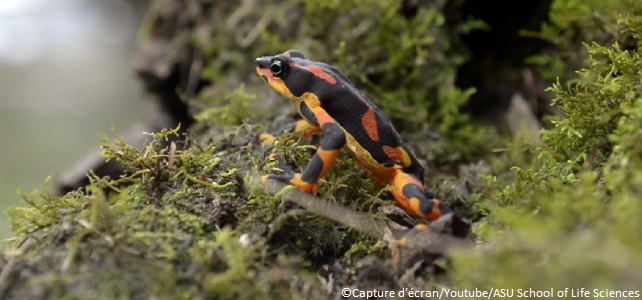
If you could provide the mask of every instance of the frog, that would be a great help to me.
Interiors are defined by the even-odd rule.
[[[262,181],[275,180],[289,184],[302,191],[314,194],[318,192],[317,184],[335,162],[343,148],[353,158],[357,166],[372,178],[375,184],[382,187],[391,186],[390,195],[398,206],[413,216],[433,221],[453,211],[424,187],[424,176],[425,170],[414,153],[395,128],[389,117],[362,92],[337,68],[326,63],[309,60],[302,52],[294,49],[280,54],[255,58],[256,73],[276,92],[290,101],[298,111],[301,119],[288,126],[279,133],[290,131],[299,136],[322,135],[318,148],[308,164],[302,172],[295,172],[277,156],[271,158],[278,160],[282,174],[270,174],[262,177]],[[273,144],[277,141],[275,135],[264,134],[259,137],[266,144]]]

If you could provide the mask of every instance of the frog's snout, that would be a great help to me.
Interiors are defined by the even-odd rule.
[[[260,57],[255,60],[255,62],[257,67],[261,69],[269,69],[270,63],[270,58],[268,57]]]
[[[255,60],[255,62],[257,67],[256,68],[257,74],[263,78],[266,82],[269,82],[268,75],[270,71],[269,72],[270,64],[270,57],[260,57]]]

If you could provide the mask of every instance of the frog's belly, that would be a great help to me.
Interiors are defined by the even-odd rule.
[[[393,166],[389,167],[384,166],[375,160],[370,153],[357,142],[352,135],[344,131],[346,138],[346,144],[345,148],[348,153],[358,162],[360,168],[364,169],[369,175],[376,177],[381,181],[388,183],[392,181],[392,177],[397,169]]]

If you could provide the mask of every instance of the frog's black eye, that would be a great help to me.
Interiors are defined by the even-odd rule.
[[[270,69],[270,70],[272,74],[275,78],[282,78],[284,77],[287,71],[288,67],[283,61],[276,59],[275,59],[271,62]]]

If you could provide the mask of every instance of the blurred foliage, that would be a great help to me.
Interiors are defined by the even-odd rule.
[[[639,78],[642,65],[641,43],[623,50],[620,41],[634,38],[637,42],[642,35],[642,17],[633,13],[642,9],[642,3],[623,1],[619,13],[609,11],[612,18],[603,21],[617,27],[608,46],[586,41],[586,64],[566,85],[560,80],[549,89],[557,95],[554,100],[564,113],[565,119],[555,121],[555,128],[542,132],[542,144],[531,149],[536,157],[531,166],[513,169],[515,180],[506,186],[491,178],[498,190],[487,222],[479,225],[480,238],[487,244],[474,251],[461,254],[455,260],[453,280],[466,287],[488,288],[492,287],[534,289],[588,288],[594,298],[593,289],[638,290],[642,281],[642,237],[639,232],[642,209],[640,186],[642,182],[642,148],[639,142],[642,137],[642,83]],[[567,7],[574,16],[567,19],[569,25],[583,12],[599,16],[601,10],[590,5],[598,1],[581,2],[558,0],[554,8]],[[581,25],[583,31],[591,30],[587,23]],[[597,34],[604,28],[598,24]]]
[[[484,23],[473,19],[447,27],[442,11],[447,1],[418,2],[361,0],[335,1],[302,0],[288,1],[244,1],[239,5],[160,0],[152,2],[152,8],[143,23],[140,37],[142,45],[158,43],[159,35],[173,33],[162,42],[169,44],[165,60],[167,64],[186,56],[180,52],[189,48],[195,65],[202,67],[201,79],[214,84],[202,89],[192,107],[196,110],[198,119],[219,125],[238,125],[242,120],[267,123],[283,112],[286,101],[275,99],[273,93],[258,81],[258,77],[254,75],[254,58],[261,56],[278,54],[290,49],[298,49],[313,60],[335,65],[357,84],[377,105],[387,112],[400,131],[412,131],[428,126],[440,134],[450,136],[445,141],[448,146],[435,155],[456,151],[460,157],[471,159],[473,155],[486,152],[496,145],[481,137],[479,126],[472,126],[467,115],[458,113],[475,89],[461,90],[454,85],[457,67],[467,59],[449,44],[450,34],[486,28]],[[244,82],[248,88],[248,93],[261,93],[249,103],[231,92]],[[173,31],[166,28],[180,21],[186,23]],[[249,119],[251,111],[261,111],[260,115],[254,115]],[[177,17],[174,9],[181,10]]]
[[[537,69],[547,79],[556,80],[559,76],[564,82],[581,79],[574,76],[574,72],[583,67],[589,54],[583,43],[592,42],[605,45],[616,42],[625,49],[635,48],[636,40],[631,34],[621,30],[626,30],[616,20],[621,14],[626,13],[636,17],[642,13],[636,0],[605,1],[601,0],[577,1],[558,1],[553,1],[549,15],[550,21],[542,24],[540,32],[525,32],[524,34],[533,36],[549,42],[555,46],[555,50],[546,52],[527,59],[531,64],[541,66]]]

